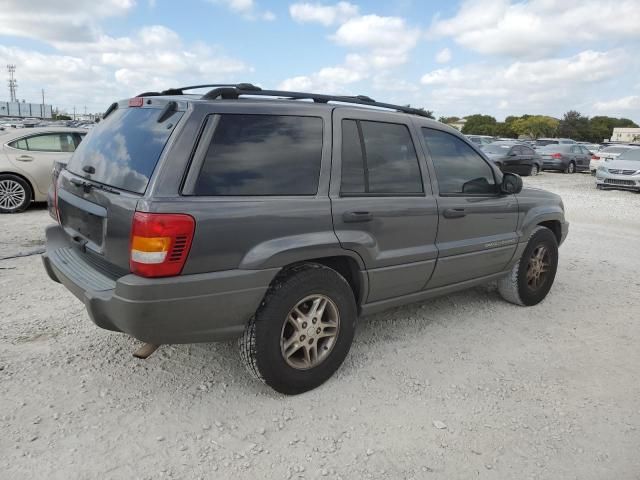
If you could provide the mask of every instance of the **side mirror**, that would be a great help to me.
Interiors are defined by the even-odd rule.
[[[516,174],[510,173],[504,173],[501,185],[501,192],[507,194],[516,194],[521,192],[523,187],[523,182],[520,176]]]
[[[508,155],[511,157],[516,156],[518,155],[514,152],[513,152]]]

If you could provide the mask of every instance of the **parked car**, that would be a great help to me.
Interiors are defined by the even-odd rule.
[[[616,158],[621,154],[625,152],[630,149],[639,148],[634,146],[626,145],[619,145],[617,146],[609,146],[605,147],[597,153],[592,154],[589,167],[592,174],[595,174],[599,166],[603,164],[605,161],[612,160]]]
[[[576,144],[577,142],[573,140],[564,138],[538,138],[535,142],[535,149],[549,145],[573,144]]]
[[[14,213],[24,211],[32,201],[39,202],[46,200],[49,187],[51,183],[51,173],[55,161],[67,162],[86,133],[86,130],[55,127],[46,127],[4,131],[0,137],[2,152],[0,156],[0,213]]]
[[[584,147],[588,150],[593,154],[598,151],[603,147],[601,146],[603,145],[586,142],[576,142],[580,145]]]
[[[640,148],[632,148],[623,152],[616,158],[604,161],[598,168],[596,174],[596,187],[599,189],[607,189],[611,188],[629,190],[640,192]]]
[[[550,144],[543,147],[539,147],[537,151],[541,156],[543,163],[543,170],[555,170],[570,174],[588,170],[591,157],[591,153],[585,148],[574,143],[575,144]]]
[[[240,338],[240,353],[249,371],[279,392],[293,395],[319,386],[340,367],[352,344],[357,317],[495,280],[504,299],[519,305],[534,305],[543,300],[553,284],[558,260],[558,247],[569,232],[560,196],[538,189],[523,189],[520,176],[501,172],[467,139],[453,128],[428,118],[419,110],[377,102],[367,98],[263,90],[248,84],[215,88],[202,96],[182,95],[187,88],[147,94],[113,104],[61,173],[52,196],[60,224],[47,227],[44,266],[52,279],[63,284],[86,305],[91,319],[102,328],[124,332],[150,344],[206,342]]]
[[[494,137],[483,135],[467,135],[467,138],[474,143],[479,146],[487,145],[491,143],[495,140]]]
[[[526,145],[511,141],[498,141],[482,147],[482,151],[496,164],[501,171],[519,174],[524,176],[537,175],[542,169],[542,158],[533,149]]]

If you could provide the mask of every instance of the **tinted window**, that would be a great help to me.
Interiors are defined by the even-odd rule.
[[[640,149],[636,148],[632,148],[634,149],[629,149],[623,152],[618,158],[618,159],[623,160],[636,161],[640,162]]]
[[[86,166],[95,167],[95,173],[90,176],[92,180],[136,193],[143,193],[153,172],[166,143],[183,112],[175,112],[161,122],[157,122],[163,111],[153,108],[118,108],[97,125],[87,137],[81,142],[69,163],[68,169],[76,175],[88,176],[82,169]]]
[[[511,150],[510,152],[511,154],[522,155],[523,153],[522,148],[519,146],[514,146]]]
[[[547,153],[564,152],[570,152],[571,150],[571,146],[569,145],[563,145],[551,144],[538,149],[539,152],[549,154]]]
[[[17,149],[28,150],[27,142],[26,139],[20,139],[9,144],[9,146],[10,146]]]
[[[483,148],[483,151],[490,154],[502,155],[506,155],[509,151],[510,149],[510,145],[506,144],[493,143],[489,145],[488,145]]]
[[[602,153],[621,153],[625,152],[630,149],[629,148],[621,147],[607,147],[599,151]]]
[[[476,144],[480,144],[482,143],[481,138],[477,137],[469,137],[470,141]]]
[[[557,144],[560,143],[556,140],[555,140],[540,139],[535,142],[537,146],[544,146],[553,144]]]
[[[342,163],[341,186],[341,193],[362,193],[366,192],[365,183],[365,168],[357,122],[354,120],[342,120]]]
[[[423,193],[423,186],[417,156],[408,128],[404,125],[380,122],[360,121],[364,142],[368,179],[369,193]]]
[[[492,194],[496,192],[496,186],[493,171],[486,161],[481,157],[463,141],[453,135],[437,130],[426,128],[421,129],[428,147],[429,152],[435,168],[440,194]]]
[[[532,149],[526,146],[521,146],[522,152],[525,155],[534,155],[535,153]]]
[[[229,115],[221,115],[194,189],[195,195],[311,195],[317,192],[322,150],[322,119],[317,117],[262,115]]]
[[[62,133],[60,134],[48,134],[38,135],[27,138],[28,149],[31,151],[60,152],[73,152],[75,149],[75,145],[72,133]]]

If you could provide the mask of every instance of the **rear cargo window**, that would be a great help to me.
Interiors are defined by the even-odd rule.
[[[175,112],[163,121],[157,122],[163,110],[152,108],[119,108],[113,112],[87,135],[85,139],[81,142],[69,163],[68,170],[77,175],[83,176],[100,183],[136,193],[144,193],[164,147],[175,126],[181,117],[183,112]],[[89,175],[82,169],[86,167],[94,167],[96,173]]]
[[[208,149],[194,188],[195,195],[219,196],[224,195],[234,196],[277,195],[312,195],[317,192],[322,150],[322,118],[315,117],[237,114],[229,114],[221,116]]]

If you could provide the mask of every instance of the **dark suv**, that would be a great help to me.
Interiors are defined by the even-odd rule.
[[[560,197],[538,189],[523,189],[520,176],[502,173],[473,144],[455,130],[423,116],[419,110],[375,102],[367,97],[345,97],[263,90],[248,84],[217,86],[204,96],[185,95],[182,89],[148,93],[111,105],[103,121],[87,137],[59,176],[50,198],[59,224],[48,228],[44,264],[50,278],[63,284],[85,304],[92,320],[100,327],[129,334],[149,344],[203,342],[240,338],[240,352],[250,371],[279,392],[294,394],[314,388],[330,377],[347,357],[358,316],[497,280],[500,293],[511,303],[534,306],[547,295],[556,274],[559,247],[569,231]]]

